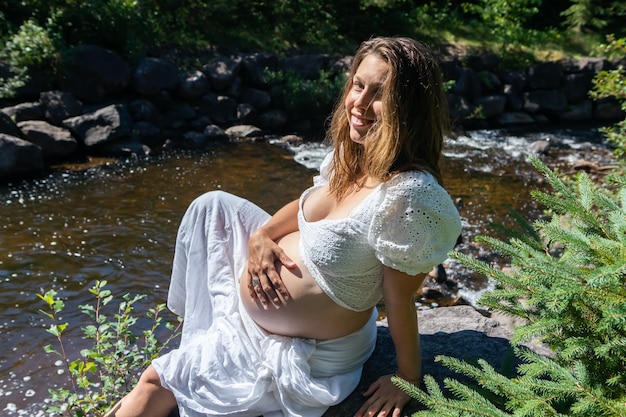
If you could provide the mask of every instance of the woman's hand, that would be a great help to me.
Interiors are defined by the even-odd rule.
[[[294,268],[297,266],[273,240],[261,229],[253,233],[248,243],[249,250],[249,254],[247,266],[247,280],[251,298],[259,300],[263,307],[267,309],[271,303],[276,308],[280,308],[283,302],[289,299],[290,295],[283,282],[276,268],[276,261],[288,268]]]
[[[384,375],[371,384],[367,391],[363,395],[369,397],[363,405],[357,412],[354,417],[400,417],[403,407],[410,401],[411,397],[401,389],[394,384],[391,380],[392,375]]]

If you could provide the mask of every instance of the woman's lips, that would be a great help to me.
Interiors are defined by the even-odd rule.
[[[352,113],[351,122],[354,127],[365,127],[372,123],[371,119],[364,118],[353,114]]]

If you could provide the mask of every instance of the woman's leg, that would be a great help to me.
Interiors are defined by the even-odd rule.
[[[138,383],[133,390],[118,403],[107,413],[105,417],[138,417],[142,416],[157,417],[167,417],[176,406],[176,401],[174,395],[168,390],[161,386],[160,379],[154,368],[150,365],[142,374]]]

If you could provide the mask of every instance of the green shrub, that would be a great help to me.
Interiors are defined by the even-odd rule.
[[[132,297],[128,294],[123,295],[118,307],[110,317],[105,310],[114,297],[111,291],[106,289],[107,281],[97,281],[89,292],[95,296],[95,304],[79,306],[81,312],[89,317],[91,324],[81,328],[85,339],[93,341],[92,347],[81,351],[80,357],[72,360],[68,356],[63,337],[69,325],[59,321],[65,307],[64,303],[53,289],[38,297],[46,304],[47,310],[39,310],[53,322],[46,331],[57,338],[60,352],[48,344],[44,349],[47,353],[51,353],[61,356],[69,375],[69,388],[50,389],[48,412],[75,417],[90,416],[102,416],[136,384],[140,373],[170,342],[179,335],[180,319],[176,326],[169,322],[164,324],[162,314],[166,305],[160,304],[148,311],[147,316],[152,325],[139,331],[134,330],[139,318],[134,313],[135,304],[147,296],[141,295]],[[169,336],[161,343],[157,338],[157,334],[164,325],[169,329]]]
[[[534,157],[531,162],[547,179],[554,189],[553,194],[532,191],[533,198],[548,209],[549,217],[530,224],[521,216],[516,214],[521,230],[505,229],[509,236],[507,242],[483,235],[476,240],[510,260],[511,269],[508,274],[496,267],[458,252],[451,253],[454,259],[497,282],[497,290],[483,295],[479,303],[494,310],[526,319],[528,324],[515,329],[512,343],[522,363],[517,369],[518,375],[512,378],[501,375],[482,359],[473,364],[449,357],[437,358],[448,367],[475,380],[475,385],[447,378],[443,383],[450,393],[445,394],[431,376],[425,376],[426,392],[399,381],[395,381],[431,410],[418,412],[413,416],[626,416],[626,186],[626,177],[616,173],[609,177],[606,186],[594,184],[585,172],[570,179],[561,179]],[[555,354],[553,360],[516,345],[537,337],[549,345]]]
[[[54,70],[60,61],[61,54],[59,46],[60,42],[50,30],[39,25],[33,20],[26,20],[19,28],[6,42],[0,54],[0,58],[8,63],[11,71],[14,75],[6,79],[0,78],[0,98],[12,97],[18,88],[23,86],[30,78],[29,71],[33,69],[39,69],[50,72]]]
[[[277,85],[285,107],[290,117],[295,120],[304,119],[312,120],[314,124],[321,125],[326,120],[332,109],[335,101],[340,95],[344,88],[347,73],[336,74],[331,71],[325,70],[320,71],[319,78],[312,80],[304,79],[295,72],[290,70],[273,72],[267,71],[268,77],[270,82]]]

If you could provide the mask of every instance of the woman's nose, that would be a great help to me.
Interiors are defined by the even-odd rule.
[[[358,95],[355,100],[354,105],[355,107],[365,109],[369,106],[369,102],[370,102],[368,95],[366,92],[367,91],[363,91],[358,94]]]

